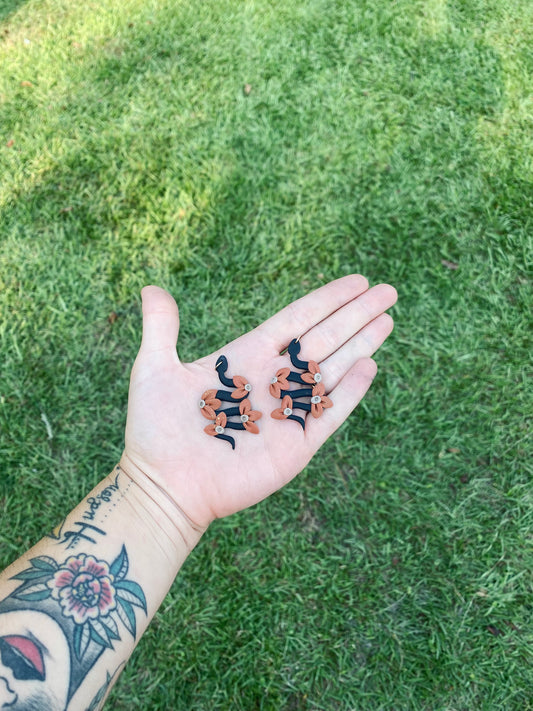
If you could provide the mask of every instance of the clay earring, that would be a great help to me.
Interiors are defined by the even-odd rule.
[[[324,409],[332,407],[333,403],[330,398],[326,396],[319,365],[314,361],[302,361],[298,357],[301,347],[299,338],[292,340],[287,349],[293,367],[305,371],[301,374],[287,367],[279,369],[271,381],[269,388],[270,393],[276,398],[281,398],[281,407],[273,410],[270,417],[280,420],[290,419],[299,423],[305,430],[305,420],[309,412],[315,419],[321,416]],[[290,382],[305,386],[301,388],[291,389]],[[294,414],[294,410],[299,410],[307,414],[302,417]]]
[[[207,426],[203,429],[207,434],[230,443],[235,450],[235,439],[226,433],[227,430],[242,430],[256,434],[260,432],[255,422],[262,417],[262,412],[252,410],[249,400],[249,395],[252,389],[246,378],[237,375],[232,378],[227,377],[228,362],[225,356],[220,356],[215,367],[220,381],[226,387],[233,388],[233,392],[227,390],[217,389],[208,390],[203,393],[199,403],[201,413],[206,419],[213,420],[212,424]],[[222,402],[233,403],[233,407],[222,408]],[[232,417],[238,419],[231,421]]]

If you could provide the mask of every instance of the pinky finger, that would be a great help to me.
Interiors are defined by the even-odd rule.
[[[306,445],[309,449],[307,456],[311,457],[326,440],[339,428],[362,399],[370,387],[377,373],[377,364],[370,358],[361,358],[342,378],[332,392],[327,395],[333,401],[333,407],[324,410],[320,418],[316,419],[309,416],[306,420]]]

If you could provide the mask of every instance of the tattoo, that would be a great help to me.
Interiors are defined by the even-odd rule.
[[[123,662],[115,671],[111,676],[108,671],[106,675],[106,680],[92,700],[89,706],[85,711],[98,711],[102,706],[103,702],[110,687],[116,677],[124,665]]]
[[[83,513],[82,517],[83,519],[93,521],[95,517],[96,513],[103,503],[108,503],[111,501],[113,494],[119,490],[118,481],[119,474],[116,475],[115,482],[104,489],[95,496],[87,498],[88,510]]]
[[[71,618],[75,624],[74,633],[74,649],[78,658],[82,659],[91,642],[104,647],[112,648],[112,640],[119,640],[117,617],[132,635],[136,637],[136,624],[133,606],[141,607],[147,613],[144,593],[138,584],[126,579],[129,563],[124,545],[120,553],[110,566],[105,562],[85,554],[70,557],[59,566],[51,557],[41,556],[30,560],[31,567],[12,577],[23,582],[12,595],[15,599],[34,602],[51,598],[58,602],[63,615]]]
[[[85,553],[70,556],[60,563],[48,556],[39,556],[31,559],[29,567],[10,578],[21,582],[15,591],[0,603],[0,656],[1,666],[9,669],[9,677],[15,680],[14,684],[25,688],[26,695],[12,688],[5,682],[5,694],[12,694],[13,709],[34,708],[27,705],[32,697],[39,698],[54,681],[57,669],[50,675],[47,670],[47,660],[51,658],[41,636],[47,638],[46,644],[63,646],[65,660],[63,674],[70,668],[70,678],[63,697],[67,703],[104,650],[114,648],[113,643],[121,639],[123,627],[135,639],[137,634],[136,609],[140,608],[147,615],[146,598],[140,585],[128,578],[129,559],[124,545],[120,553],[110,564]],[[111,681],[111,676],[102,688],[88,710],[96,709]],[[58,631],[48,639],[45,632],[51,625]],[[25,705],[14,701],[25,698]],[[55,648],[52,656],[57,658],[58,654]],[[33,619],[43,620],[31,625]],[[16,622],[21,613],[20,622]]]
[[[21,680],[36,680],[43,681],[45,677],[44,672],[44,662],[42,653],[38,645],[29,637],[17,635],[8,635],[0,639],[0,658],[4,667],[11,669],[14,679]]]
[[[66,519],[64,519],[60,526],[53,530],[48,536],[54,540],[59,544],[67,544],[65,548],[70,549],[76,547],[83,539],[92,543],[98,542],[92,536],[97,534],[102,536],[106,535],[105,531],[91,524],[77,521],[72,524],[73,527],[78,527],[78,530],[71,530],[63,531],[63,527]]]
[[[97,536],[106,536],[105,530],[94,524],[98,523],[102,525],[112,511],[126,494],[131,485],[131,480],[117,497],[117,493],[121,490],[119,484],[120,469],[117,465],[117,474],[113,483],[93,496],[87,497],[85,509],[81,515],[81,520],[75,521],[68,530],[64,530],[66,519],[47,536],[60,545],[65,545],[67,550],[76,548],[80,542],[85,541],[92,543],[97,543]]]

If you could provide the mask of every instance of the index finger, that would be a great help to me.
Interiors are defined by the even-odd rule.
[[[321,287],[290,304],[259,326],[261,333],[271,340],[280,351],[284,349],[292,339],[301,335],[349,302],[368,290],[369,285],[367,279],[361,275],[354,274],[339,278]]]

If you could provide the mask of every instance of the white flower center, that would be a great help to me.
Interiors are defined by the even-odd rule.
[[[215,428],[216,433],[219,434],[223,434],[224,432],[224,428],[222,426],[218,425]]]
[[[288,407],[284,409],[283,414],[288,417],[289,416],[292,414],[292,409]]]
[[[206,404],[205,401],[206,400],[201,399],[199,402],[199,406],[200,408],[204,408]]]
[[[314,373],[314,378],[315,382],[320,383],[322,379],[322,375],[320,373],[316,373],[315,375]]]
[[[321,397],[319,396],[313,396],[311,399],[311,403],[313,404],[317,404],[321,402]]]
[[[249,420],[249,416],[246,414],[242,414],[240,418],[241,420],[241,422],[245,423]]]
[[[271,384],[276,384],[274,383],[278,382],[278,379],[275,375],[271,380]]]
[[[250,392],[252,388],[250,384],[248,383],[247,382],[244,386],[244,389],[248,392]]]

